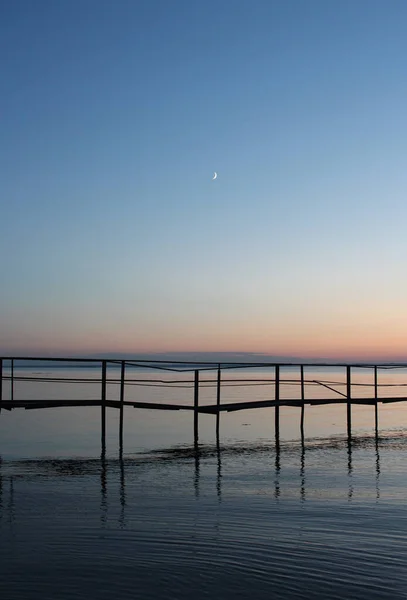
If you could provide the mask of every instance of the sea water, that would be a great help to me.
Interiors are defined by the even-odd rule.
[[[379,404],[379,439],[374,436],[374,406],[352,406],[352,441],[346,439],[346,406],[340,405],[305,407],[305,444],[301,444],[299,432],[300,408],[281,408],[280,447],[276,447],[274,437],[274,408],[221,414],[219,441],[215,435],[215,416],[199,415],[199,449],[193,445],[192,412],[185,411],[166,412],[126,408],[123,455],[118,452],[118,410],[107,409],[106,453],[100,454],[100,407],[1,411],[0,425],[0,596],[8,600],[21,599],[190,598],[407,598],[407,404]],[[100,381],[71,383],[18,380],[19,370],[15,371],[14,398],[99,398]],[[126,386],[126,399],[192,404],[192,374],[186,373],[154,378],[187,379],[186,383],[171,383],[169,387]],[[222,402],[273,398],[273,383],[239,386],[224,384]],[[379,382],[397,384],[380,390],[380,397],[404,395],[404,372],[380,373]],[[308,372],[307,380],[330,381],[343,393],[344,371]],[[367,384],[352,388],[353,395],[373,396],[371,371],[354,374],[353,381]],[[201,403],[214,403],[217,388],[209,384],[199,392]],[[319,384],[306,386],[307,396],[331,397],[331,392]],[[79,369],[68,376],[86,379],[101,377],[96,369]],[[300,397],[298,384],[282,384],[282,397]],[[271,370],[232,375],[251,380],[274,376]],[[67,371],[54,369],[39,374],[24,370],[34,376],[58,379]],[[108,384],[108,398],[118,397],[118,383]],[[281,378],[291,380],[295,375],[287,370]],[[146,375],[138,372],[128,376],[139,380]]]

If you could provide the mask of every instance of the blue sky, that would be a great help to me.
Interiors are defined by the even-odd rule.
[[[407,284],[405,280],[407,204],[407,82],[405,58],[407,54],[407,5],[403,0],[316,1],[208,1],[4,0],[0,6],[1,127],[0,232],[2,299],[0,304],[1,348],[5,351],[115,351],[224,350],[319,355],[402,355],[406,337]]]

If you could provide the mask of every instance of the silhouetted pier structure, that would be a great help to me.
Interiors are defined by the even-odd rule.
[[[106,408],[115,408],[120,411],[119,424],[119,437],[121,450],[123,445],[124,407],[155,410],[184,410],[193,412],[193,424],[194,442],[199,443],[199,414],[213,414],[216,418],[216,435],[219,440],[220,414],[224,412],[264,408],[274,408],[274,429],[276,445],[280,442],[280,407],[297,407],[301,409],[300,432],[302,442],[304,442],[304,416],[306,407],[337,404],[346,405],[346,427],[348,438],[352,436],[352,405],[370,405],[374,407],[375,432],[378,437],[378,403],[407,402],[407,396],[393,396],[379,397],[379,389],[383,388],[407,386],[407,381],[402,383],[379,383],[379,372],[394,369],[407,369],[407,363],[374,364],[358,363],[352,364],[317,362],[313,363],[221,362],[223,363],[125,359],[114,359],[26,357],[2,357],[0,361],[0,408],[9,411],[19,408],[28,410],[48,408],[98,406],[101,410],[101,425],[102,447],[105,443],[106,429]],[[41,398],[19,399],[15,397],[16,382],[92,383],[100,385],[100,396],[93,399],[47,399]],[[126,399],[126,390],[130,385],[168,387],[190,387],[192,391],[190,404],[174,402],[156,402]],[[227,386],[259,385],[270,386],[274,391],[273,397],[268,399],[227,402],[222,402],[222,390]],[[101,374],[96,378],[84,378],[67,376],[57,377],[49,374],[45,377],[32,372],[34,368],[50,369],[60,366],[75,368],[94,367]],[[227,377],[223,374],[252,369],[270,372],[272,377],[247,379]],[[162,373],[190,374],[188,379],[164,379],[137,377],[138,372],[147,370]],[[311,377],[315,369],[320,373],[328,369],[343,369],[345,377],[343,381],[334,381]],[[331,390],[337,397],[307,397],[306,390],[310,385]],[[214,387],[216,391],[216,402],[200,404],[200,392],[203,387]],[[371,383],[352,382],[352,375],[355,370],[371,371],[373,378]],[[299,387],[299,398],[284,398],[281,393],[282,387],[287,384]],[[355,396],[352,392],[358,386],[370,387],[372,394],[366,397]],[[108,384],[119,385],[119,399],[108,398],[107,389]],[[299,378],[282,380],[281,375],[283,369],[290,372],[298,372]],[[108,376],[108,368],[114,369],[117,376]],[[202,374],[212,374],[210,378],[202,378]],[[8,394],[4,393],[7,384]]]

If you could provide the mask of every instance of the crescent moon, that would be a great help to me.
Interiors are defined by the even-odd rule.
[[[212,180],[215,180],[217,177],[217,172],[214,172],[214,174]]]

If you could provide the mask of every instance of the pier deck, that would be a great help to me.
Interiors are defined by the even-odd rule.
[[[172,411],[186,410],[193,413],[194,442],[198,442],[198,415],[211,414],[216,416],[216,432],[218,437],[221,413],[266,408],[274,408],[274,430],[277,444],[279,439],[280,407],[301,408],[300,428],[301,438],[304,439],[304,412],[306,406],[346,405],[347,437],[351,436],[352,405],[374,406],[375,430],[378,435],[378,404],[407,402],[407,397],[401,388],[407,388],[407,364],[393,364],[283,363],[222,363],[138,360],[18,357],[0,357],[0,409],[11,411],[18,408],[28,410],[65,407],[100,407],[102,444],[106,434],[106,408],[112,408],[120,410],[119,433],[122,446],[124,408]],[[46,399],[39,389],[38,398],[18,398],[16,392],[20,390],[20,383],[34,385],[36,381],[42,385],[46,383],[83,385],[87,383],[99,386],[100,395],[92,399]],[[137,400],[126,398],[126,392],[133,386],[139,386],[141,396],[143,387],[172,389],[172,402]],[[263,392],[263,399],[256,399],[254,387],[245,395],[253,399],[234,401],[222,401],[221,393],[225,388],[234,386],[260,386],[271,391],[272,398]],[[390,369],[405,369],[405,382],[398,378],[396,383],[379,380],[379,375]],[[266,373],[268,377],[231,377],[230,373],[244,370],[256,369]],[[332,368],[342,373],[342,380],[316,378],[315,371],[321,372]],[[370,383],[354,381],[351,376],[357,370],[371,373]],[[208,401],[208,395],[203,401],[199,394],[207,387],[215,388],[216,402]],[[84,377],[83,373],[70,377],[70,371],[83,367],[93,368],[92,376]],[[189,402],[181,402],[182,394],[174,395],[175,388],[191,389]],[[297,391],[292,398],[282,397],[284,385],[297,386]],[[119,399],[108,398],[113,385],[117,388]],[[311,386],[318,387],[320,397],[313,397],[309,392]],[[354,393],[358,386],[370,387],[370,392]],[[155,374],[152,378],[144,376],[146,370]],[[54,367],[63,368],[63,374],[56,372]],[[284,374],[291,373],[290,378],[281,376],[284,369]],[[399,389],[395,393],[389,390],[395,386]],[[387,387],[384,395],[378,392]]]
[[[181,410],[194,411],[194,406],[183,404],[174,404],[155,402],[125,401],[121,402],[117,400],[107,400],[103,402],[99,399],[88,400],[68,399],[63,400],[55,399],[56,400],[3,400],[0,405],[0,408],[10,411],[14,409],[20,408],[28,410],[45,408],[76,407],[95,406],[100,407],[104,405],[108,408],[113,408],[120,409],[121,405],[134,408],[154,410],[164,410],[176,411]],[[219,406],[215,404],[202,405],[198,407],[197,412],[207,414],[216,414],[220,412],[231,412],[254,409],[282,407],[294,407],[328,405],[348,404],[347,399],[328,398],[324,399],[320,399],[297,400],[258,400],[229,403],[224,403]],[[388,397],[379,399],[373,398],[355,398],[351,399],[351,405],[369,405],[373,406],[377,403],[384,403],[406,402],[407,397]]]

